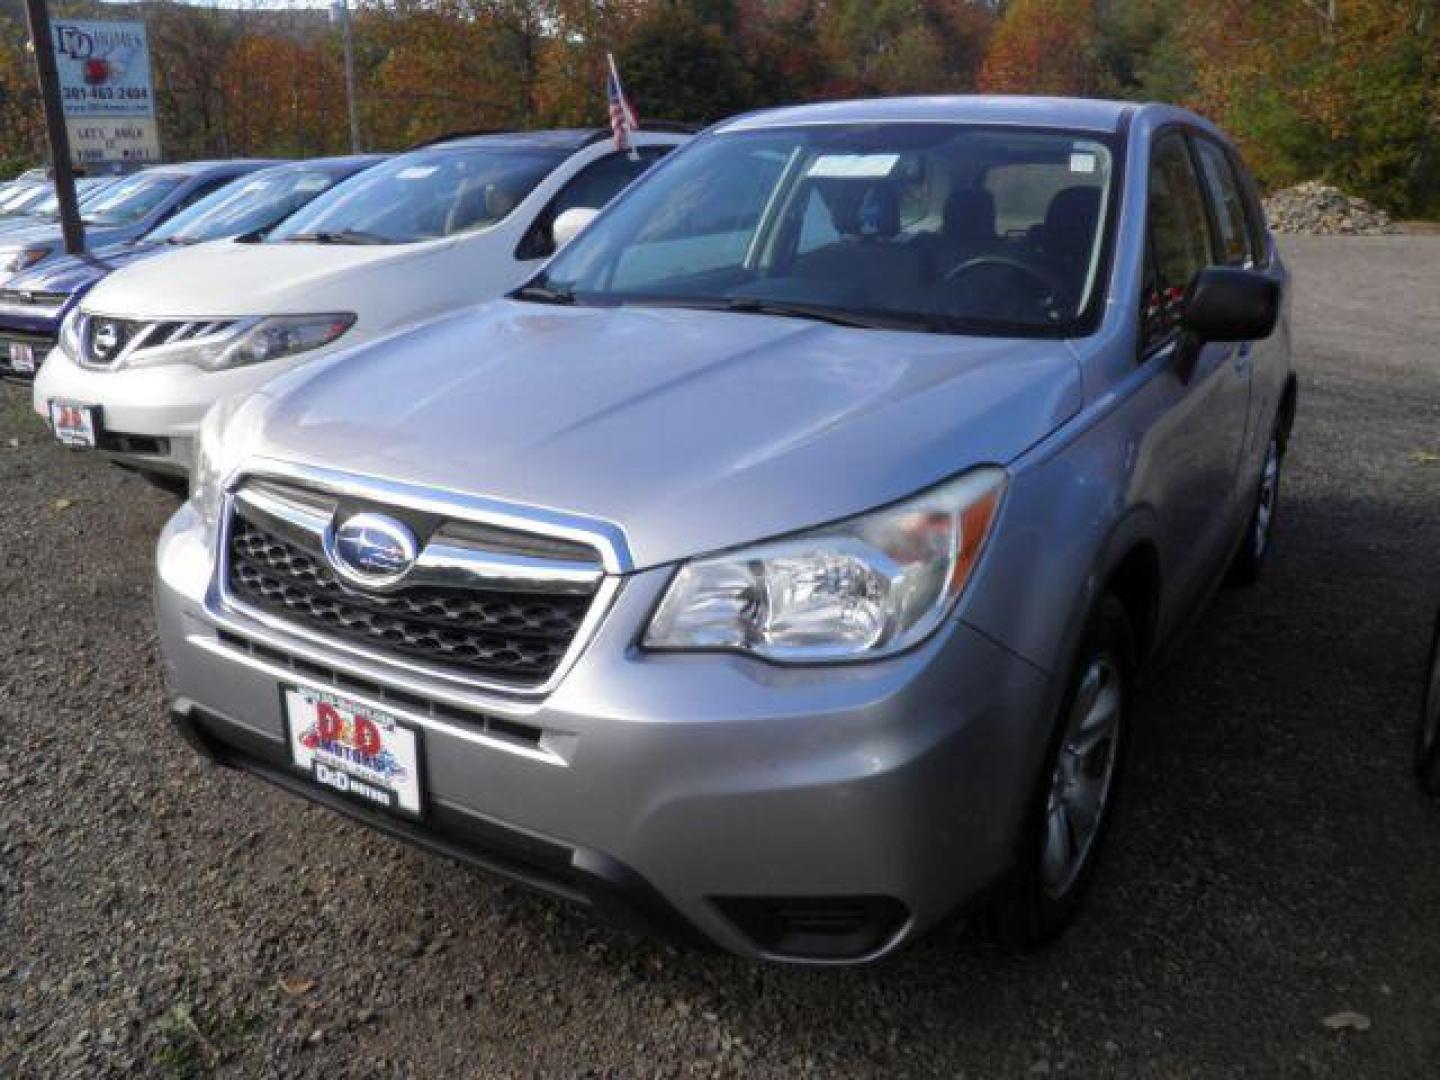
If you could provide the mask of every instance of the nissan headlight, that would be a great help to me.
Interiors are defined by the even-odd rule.
[[[1000,468],[987,467],[971,471],[902,502],[830,526],[685,563],[675,575],[644,637],[645,647],[660,650],[740,650],[774,661],[800,663],[870,659],[892,655],[925,640],[952,610],[982,552],[1007,482]]]
[[[331,313],[327,314],[273,316],[245,322],[233,331],[170,345],[146,346],[143,341],[124,359],[125,367],[138,367],[186,363],[211,371],[225,370],[275,360],[320,348],[336,341],[354,325],[357,317],[352,313]]]

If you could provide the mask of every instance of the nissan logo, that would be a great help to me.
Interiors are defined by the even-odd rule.
[[[114,321],[101,321],[95,327],[92,337],[92,348],[95,355],[102,359],[108,358],[113,351],[119,346],[121,336],[119,327]]]
[[[326,538],[326,553],[332,565],[342,578],[363,586],[379,587],[395,583],[411,569],[417,560],[419,551],[417,539],[413,531],[403,523],[387,516],[373,513],[358,513],[331,527]]]

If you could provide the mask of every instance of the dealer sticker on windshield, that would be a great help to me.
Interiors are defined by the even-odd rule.
[[[293,763],[316,782],[371,807],[413,817],[421,816],[418,734],[391,715],[335,695],[306,689],[286,688],[284,698]]]

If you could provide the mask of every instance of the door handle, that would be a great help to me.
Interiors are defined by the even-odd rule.
[[[1243,373],[1249,368],[1252,360],[1253,342],[1244,342],[1239,345],[1234,354],[1234,366],[1236,371]]]

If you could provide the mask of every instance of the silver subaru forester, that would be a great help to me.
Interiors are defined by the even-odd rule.
[[[1092,874],[1124,761],[1134,677],[1223,577],[1254,581],[1268,552],[1296,396],[1288,323],[1288,275],[1264,224],[1254,186],[1229,141],[1205,120],[1171,107],[1071,100],[929,97],[777,109],[722,122],[654,169],[513,296],[294,372],[206,418],[190,498],[160,539],[156,599],[175,725],[204,753],[393,834],[662,933],[768,959],[812,963],[872,961],[962,911],[1018,947],[1047,941],[1071,918]]]

